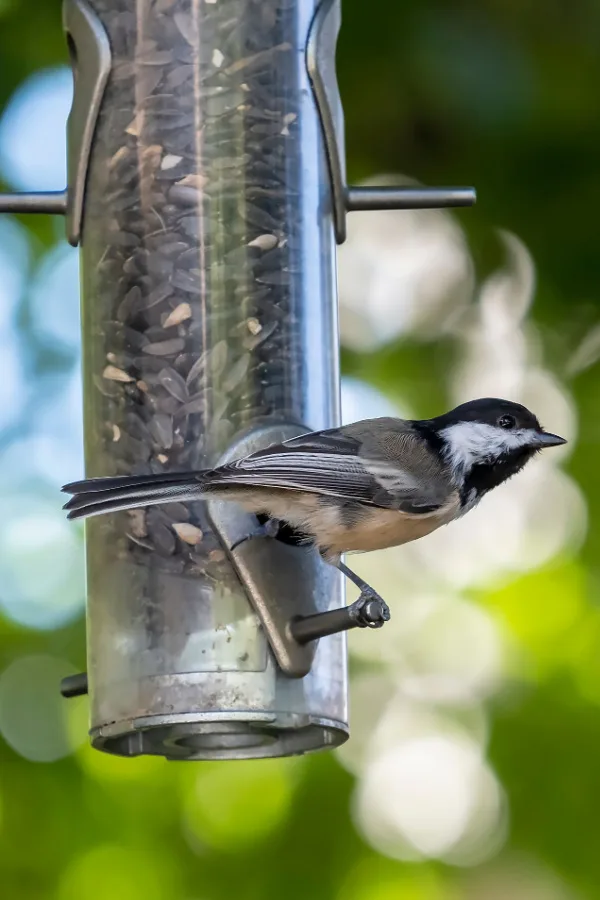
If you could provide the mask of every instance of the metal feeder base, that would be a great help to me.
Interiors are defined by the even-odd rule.
[[[298,755],[328,747],[333,748],[342,744],[350,737],[345,723],[324,719],[284,715],[266,721],[258,715],[255,723],[248,721],[250,713],[243,713],[239,722],[232,722],[230,713],[227,721],[217,720],[209,714],[198,714],[184,720],[179,717],[160,716],[138,719],[92,730],[91,735],[92,745],[97,749],[120,756],[157,755],[173,761],[248,759]]]

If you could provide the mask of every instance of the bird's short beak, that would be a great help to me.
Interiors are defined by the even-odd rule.
[[[542,431],[535,433],[532,443],[536,448],[543,448],[562,445],[568,442],[565,439],[555,434]]]

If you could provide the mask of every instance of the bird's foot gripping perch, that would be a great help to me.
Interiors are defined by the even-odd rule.
[[[391,617],[389,608],[383,599],[373,591],[368,591],[363,591],[358,599],[353,603],[347,607],[347,613],[350,620],[356,623],[357,627],[381,628]]]
[[[361,593],[358,599],[347,608],[347,613],[356,623],[358,627],[380,628],[392,617],[389,608],[381,596],[369,585],[351,570],[343,562],[338,562],[336,567],[360,589]]]
[[[373,589],[342,562],[337,562],[336,567],[354,583],[361,591],[360,597],[353,603],[347,606],[325,612],[293,619],[290,624],[290,632],[295,641],[302,644],[333,634],[358,627],[381,628],[390,618],[390,611],[386,603]]]

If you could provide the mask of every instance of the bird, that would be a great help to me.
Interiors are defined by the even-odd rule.
[[[343,554],[379,550],[412,542],[459,518],[474,508],[486,494],[515,475],[542,449],[567,443],[565,439],[543,429],[535,415],[521,404],[497,398],[473,399],[433,418],[419,420],[390,417],[371,418],[343,426],[305,433],[215,468],[194,471],[93,478],[64,485],[63,491],[72,495],[64,507],[70,520],[175,501],[184,502],[215,496],[235,502],[258,517],[267,535],[315,547],[325,561],[342,571],[361,591],[352,608],[359,626],[379,627],[390,618],[389,608],[377,592],[342,561]],[[378,611],[373,617],[373,600]]]

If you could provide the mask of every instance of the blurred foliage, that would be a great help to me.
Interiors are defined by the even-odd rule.
[[[489,759],[506,793],[509,815],[507,840],[496,856],[471,870],[433,862],[401,863],[378,854],[362,840],[352,823],[354,779],[330,753],[306,759],[233,764],[168,764],[157,760],[114,760],[81,744],[87,711],[83,700],[60,705],[78,750],[61,760],[60,736],[46,737],[47,757],[35,757],[36,723],[40,699],[52,704],[50,692],[28,692],[13,668],[22,657],[69,659],[74,671],[84,663],[84,621],[44,632],[0,620],[0,718],[8,690],[29,730],[30,760],[10,748],[10,722],[0,743],[0,892],[3,900],[190,900],[342,898],[346,900],[553,900],[597,897],[600,871],[596,826],[600,744],[600,690],[598,592],[600,581],[600,481],[597,474],[599,367],[592,365],[575,377],[568,376],[568,360],[599,319],[600,262],[595,208],[600,196],[600,5],[592,0],[454,0],[381,0],[370,8],[357,0],[343,0],[343,26],[338,53],[339,77],[345,109],[349,176],[352,182],[382,172],[401,172],[429,184],[474,184],[478,191],[478,207],[456,215],[467,234],[480,281],[503,260],[496,227],[517,233],[536,261],[537,285],[532,319],[542,337],[545,363],[571,390],[579,417],[579,441],[568,466],[588,502],[589,528],[578,557],[562,559],[477,595],[526,658],[489,704]],[[370,353],[343,350],[344,369],[427,415],[445,405],[444,379],[454,353],[448,342],[426,346],[406,337]],[[32,71],[67,62],[59,0],[0,0],[0,108]],[[43,217],[22,220],[31,233],[34,261],[57,240],[57,224]],[[23,346],[33,355],[36,347],[26,301],[18,314]],[[42,374],[60,370],[64,358],[39,351],[35,362]]]

